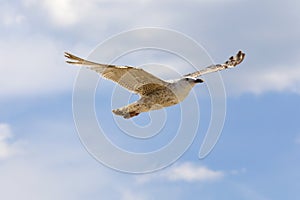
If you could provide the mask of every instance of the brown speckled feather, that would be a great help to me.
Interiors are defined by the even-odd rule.
[[[138,115],[143,112],[147,112],[151,110],[155,110],[174,105],[179,103],[185,99],[193,87],[197,83],[202,83],[203,79],[198,79],[197,77],[202,75],[234,67],[242,62],[245,56],[244,52],[240,51],[234,56],[232,56],[223,64],[219,64],[206,67],[205,69],[188,74],[179,79],[170,82],[164,81],[142,69],[128,66],[122,66],[102,64],[93,62],[80,58],[69,53],[65,53],[65,55],[69,60],[65,62],[72,64],[88,66],[88,68],[97,72],[105,78],[113,81],[127,89],[135,93],[140,94],[141,98],[135,102],[120,108],[112,110],[113,114],[119,115],[127,119]]]

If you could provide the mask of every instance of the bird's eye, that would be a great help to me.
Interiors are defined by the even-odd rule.
[[[189,78],[185,78],[186,81],[189,81]]]

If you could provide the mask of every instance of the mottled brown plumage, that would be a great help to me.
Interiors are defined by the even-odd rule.
[[[177,104],[185,99],[195,84],[203,82],[203,80],[196,78],[202,75],[234,67],[243,61],[245,54],[240,50],[235,56],[231,56],[224,64],[213,65],[201,70],[185,75],[181,79],[170,81],[165,81],[147,72],[142,69],[129,66],[121,66],[101,64],[93,62],[80,58],[69,53],[65,53],[65,57],[69,59],[67,63],[71,64],[87,66],[91,69],[102,75],[105,78],[113,81],[125,88],[135,93],[139,94],[142,97],[137,101],[124,107],[112,110],[114,114],[122,116],[127,119],[136,116],[141,113],[159,109]]]

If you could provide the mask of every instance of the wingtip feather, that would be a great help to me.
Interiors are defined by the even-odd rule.
[[[82,64],[84,60],[84,59],[78,57],[70,53],[66,52],[64,52],[64,56],[68,59],[70,59],[66,61],[66,63],[71,64]]]
[[[230,68],[234,67],[239,64],[243,61],[245,57],[245,53],[240,50],[239,50],[237,54],[235,56],[231,56],[225,63],[226,64],[228,68]]]

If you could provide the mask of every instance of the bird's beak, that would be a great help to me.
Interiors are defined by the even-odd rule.
[[[196,83],[200,83],[205,82],[201,79],[195,79],[194,83],[195,82]]]

